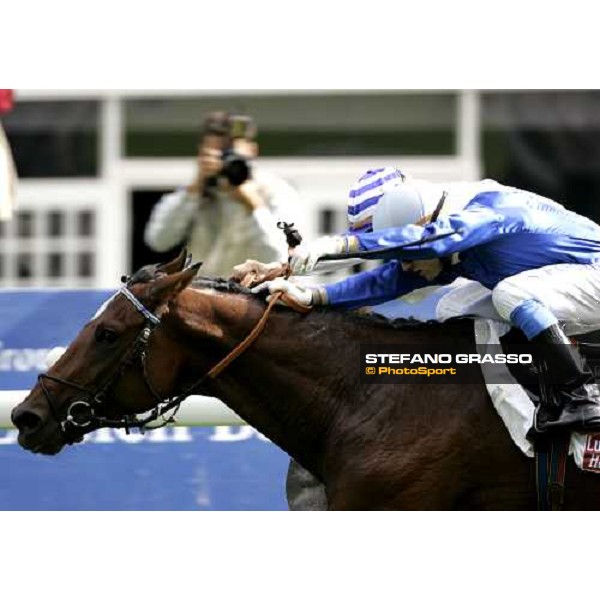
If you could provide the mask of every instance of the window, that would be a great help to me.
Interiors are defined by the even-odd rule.
[[[94,257],[90,252],[86,252],[78,254],[77,259],[77,273],[78,277],[83,278],[90,278],[94,276]]]
[[[16,101],[13,110],[3,115],[2,122],[12,149],[18,173],[20,178],[41,178],[94,177],[98,175],[99,150],[99,118],[98,101]]]
[[[81,237],[92,237],[94,234],[94,213],[89,210],[85,210],[77,212],[77,235]]]
[[[61,211],[53,211],[48,213],[47,218],[47,233],[48,237],[53,238],[60,238],[64,233],[65,226],[64,224],[65,218],[64,220],[65,214]]]
[[[318,214],[318,231],[319,235],[325,235],[338,234],[342,231],[346,230],[348,226],[346,216],[345,210],[338,208],[330,207],[320,208]]]
[[[21,280],[27,280],[32,279],[34,275],[33,260],[33,254],[25,252],[21,252],[16,255],[17,278]]]
[[[52,278],[58,278],[64,276],[64,256],[59,253],[51,253],[47,255],[47,277]]]
[[[96,209],[82,205],[62,208],[50,207],[47,211],[37,212],[24,208],[16,212],[12,220],[3,224],[3,234],[0,238],[0,284],[4,287],[17,286],[63,287],[85,287],[94,285],[97,274],[96,263]]]
[[[457,122],[457,94],[452,92],[400,92],[375,90],[361,93],[352,92],[302,93],[271,95],[221,96],[128,100],[125,104],[126,155],[132,157],[193,156],[196,152],[198,136],[203,116],[209,112],[217,110],[246,113],[253,116],[259,128],[258,138],[261,157],[288,156],[449,155],[454,154]]]
[[[29,211],[23,211],[18,213],[16,217],[17,225],[17,236],[21,238],[30,238],[34,236],[34,213]]]

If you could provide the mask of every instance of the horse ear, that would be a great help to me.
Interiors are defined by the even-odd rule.
[[[196,276],[202,264],[200,261],[182,271],[171,274],[161,278],[152,283],[149,293],[150,297],[153,301],[165,302],[175,297],[189,285]]]
[[[188,255],[187,248],[183,248],[179,254],[176,258],[169,262],[157,265],[156,270],[157,272],[164,273],[168,274],[168,275],[182,271],[185,265],[189,263],[189,259],[192,255]]]

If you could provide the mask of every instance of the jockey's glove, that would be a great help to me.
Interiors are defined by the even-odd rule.
[[[309,244],[297,246],[290,258],[291,275],[303,275],[309,273],[314,269],[317,262],[323,255],[349,253],[349,236],[324,236]]]
[[[251,289],[251,293],[258,293],[267,290],[268,294],[265,301],[270,302],[274,293],[279,292],[283,292],[297,302],[307,307],[313,306],[326,303],[326,294],[324,288],[317,287],[311,288],[303,287],[282,278],[280,278],[263,283]]]

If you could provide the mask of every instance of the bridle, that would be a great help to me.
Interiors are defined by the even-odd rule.
[[[53,417],[59,425],[65,443],[70,444],[81,440],[84,434],[105,427],[124,429],[128,432],[135,427],[141,431],[163,427],[173,422],[182,402],[209,380],[215,378],[253,343],[263,330],[271,310],[282,294],[274,294],[262,316],[246,338],[203,376],[175,397],[165,401],[156,391],[151,382],[147,366],[147,352],[148,344],[153,332],[161,323],[161,319],[145,307],[126,286],[122,286],[115,295],[123,295],[144,318],[143,327],[121,361],[117,369],[98,390],[91,390],[75,382],[41,373],[38,380]],[[107,418],[100,413],[110,399],[114,389],[126,370],[137,362],[140,362],[144,384],[157,403],[145,416],[133,415],[125,415],[119,418]],[[65,414],[62,418],[54,397],[46,384],[47,380],[82,392],[68,407]],[[159,424],[150,424],[162,418]]]

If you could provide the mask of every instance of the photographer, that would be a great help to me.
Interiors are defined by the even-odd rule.
[[[147,245],[157,252],[164,252],[180,244],[186,244],[194,259],[203,261],[202,273],[211,276],[228,276],[236,265],[251,257],[264,262],[287,260],[287,248],[284,237],[276,226],[278,221],[298,222],[294,215],[299,195],[287,182],[272,174],[254,168],[251,161],[259,154],[255,139],[257,130],[251,118],[243,115],[233,115],[223,112],[214,112],[205,119],[198,147],[198,175],[190,185],[163,196],[152,212],[144,234]]]

